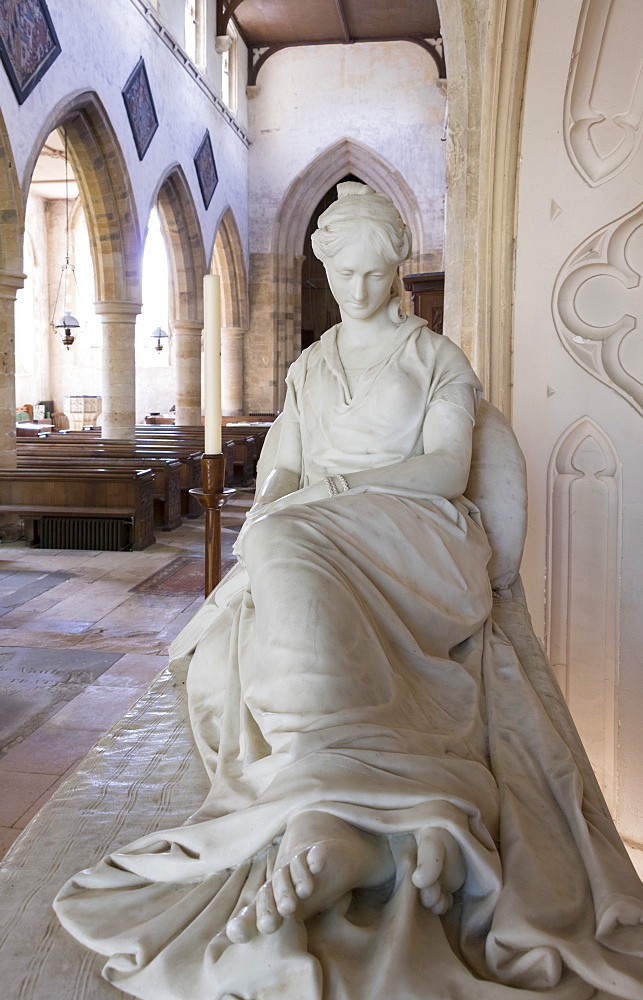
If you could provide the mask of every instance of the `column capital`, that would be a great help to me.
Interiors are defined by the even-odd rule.
[[[103,300],[95,303],[95,313],[108,321],[111,320],[117,322],[129,319],[134,321],[142,309],[142,303],[138,302],[111,300]]]
[[[233,338],[237,338],[241,339],[245,336],[247,332],[247,327],[222,326],[222,336],[232,339]]]
[[[176,319],[171,322],[170,326],[173,333],[192,335],[201,335],[203,328],[203,321],[195,320],[190,320]]]
[[[0,298],[9,299],[15,299],[17,291],[24,286],[24,282],[27,276],[23,273],[0,271]]]

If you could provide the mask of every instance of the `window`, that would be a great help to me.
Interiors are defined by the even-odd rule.
[[[235,113],[237,109],[237,74],[238,34],[235,27],[230,21],[227,30],[227,35],[230,40],[230,44],[227,50],[222,53],[222,98],[224,102],[231,111]]]
[[[205,0],[185,0],[185,49],[191,60],[201,69],[205,69],[206,55],[206,48],[205,43],[206,33]]]

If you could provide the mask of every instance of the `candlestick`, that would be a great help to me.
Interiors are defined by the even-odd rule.
[[[204,276],[204,384],[205,406],[205,453],[209,455],[220,453],[222,449],[221,404],[221,318],[220,295],[220,279],[218,275],[210,274]]]

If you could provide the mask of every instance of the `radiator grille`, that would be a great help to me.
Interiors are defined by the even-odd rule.
[[[39,544],[41,548],[50,548],[113,551],[123,551],[130,548],[130,524],[120,519],[68,517],[42,517],[39,524]]]

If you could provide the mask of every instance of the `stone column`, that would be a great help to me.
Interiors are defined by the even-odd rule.
[[[25,277],[23,274],[15,274],[0,271],[0,468],[16,468],[15,385],[15,316],[14,307],[17,290],[23,286]]]
[[[102,400],[102,436],[106,438],[125,439],[133,437],[135,428],[135,328],[136,318],[141,309],[141,303],[118,301],[96,302],[96,313],[101,316],[103,329]]]
[[[203,323],[189,320],[175,320],[172,325],[172,343],[176,398],[175,403],[175,421],[177,425],[201,425],[201,347]]]
[[[222,413],[229,416],[244,414],[243,383],[244,375],[243,366],[244,340],[247,331],[243,328],[235,327],[223,327],[222,332]]]

